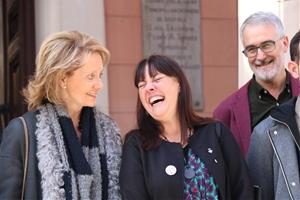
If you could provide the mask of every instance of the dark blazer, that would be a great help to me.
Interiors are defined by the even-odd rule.
[[[172,143],[163,140],[157,149],[147,151],[142,148],[141,139],[136,129],[127,135],[123,148],[123,154],[120,175],[120,183],[122,196],[124,200],[180,200],[184,199],[184,177],[183,173],[184,167],[184,158],[182,146],[177,143]],[[214,177],[215,182],[218,186],[220,199],[248,200],[253,199],[253,191],[249,180],[247,168],[245,162],[237,144],[231,134],[228,128],[222,125],[219,138],[216,132],[216,123],[212,123],[204,126],[195,127],[194,133],[190,139],[189,144],[193,151],[205,164],[209,171],[210,175]],[[176,166],[177,172],[172,176],[168,175],[165,170],[168,165]]]
[[[22,123],[20,119],[14,118],[9,124],[6,128],[3,133],[3,139],[0,148],[0,158],[1,162],[0,167],[0,177],[4,178],[0,182],[0,199],[5,199],[9,197],[13,199],[19,199],[21,195],[21,191],[20,189],[22,185],[23,169],[24,147],[24,131]],[[36,149],[36,141],[35,134],[29,134],[29,147],[28,168],[25,191],[26,191],[24,199],[41,199],[40,174],[37,165],[37,159],[35,155]],[[28,112],[23,115],[26,121],[29,133],[34,133],[36,129],[36,112]]]
[[[237,91],[232,94],[219,104],[213,113],[214,118],[219,120],[228,126],[231,130],[236,140],[239,145],[244,156],[246,156],[249,147],[251,134],[252,130],[251,127],[251,123],[250,108],[248,94],[249,89],[250,81],[249,81]],[[292,93],[293,96],[297,96],[300,91],[300,87],[299,80],[294,78],[287,72],[287,73],[290,78]]]

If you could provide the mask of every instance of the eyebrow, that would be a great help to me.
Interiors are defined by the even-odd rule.
[[[263,44],[267,42],[276,42],[273,40],[268,40],[261,42],[258,46],[256,45],[249,45],[244,48],[246,49],[250,47],[258,47],[262,44]]]

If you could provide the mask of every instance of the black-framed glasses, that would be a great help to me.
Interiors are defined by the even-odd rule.
[[[265,53],[269,53],[273,51],[275,49],[276,45],[276,41],[277,41],[283,38],[282,37],[275,41],[271,40],[268,40],[263,42],[258,46],[256,46],[252,45],[248,46],[242,51],[245,56],[249,58],[252,58],[256,56],[258,52],[258,49]]]

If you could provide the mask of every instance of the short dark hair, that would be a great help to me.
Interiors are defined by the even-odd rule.
[[[170,77],[174,77],[178,80],[180,87],[177,109],[179,114],[179,118],[181,130],[181,137],[183,142],[186,142],[188,139],[188,135],[187,130],[192,129],[197,125],[206,124],[214,120],[210,118],[204,118],[197,115],[192,106],[192,99],[191,90],[187,79],[177,62],[166,56],[160,55],[152,55],[144,59],[139,62],[136,69],[135,74],[134,84],[138,89],[138,83],[144,79],[146,67],[148,64],[149,76],[154,77],[158,72],[166,75]],[[141,136],[143,144],[143,148],[147,150],[155,148],[160,144],[161,140],[160,135],[163,130],[163,128],[160,123],[151,117],[146,111],[141,102],[138,96],[136,113],[137,115],[138,131]]]
[[[300,58],[299,57],[299,51],[300,35],[300,29],[293,37],[290,43],[290,59],[295,62],[298,62]]]

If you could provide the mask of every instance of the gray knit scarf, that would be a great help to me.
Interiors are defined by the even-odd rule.
[[[95,131],[94,135],[88,136],[93,144],[82,145],[81,148],[74,138],[66,138],[66,132],[70,132],[70,128],[63,123],[71,121],[65,109],[61,106],[54,106],[48,103],[39,108],[39,113],[37,116],[37,129],[35,133],[37,140],[37,148],[38,168],[41,174],[41,181],[42,195],[43,199],[82,199],[117,200],[121,199],[119,189],[119,182],[118,178],[119,174],[121,154],[121,143],[118,126],[108,117],[94,108],[92,113],[94,117]]]

